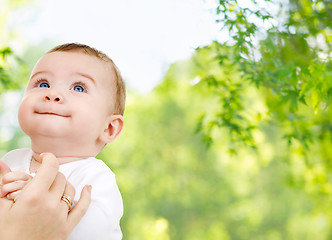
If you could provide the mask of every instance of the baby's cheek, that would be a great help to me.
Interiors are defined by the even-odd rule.
[[[18,112],[18,120],[20,125],[23,130],[23,132],[25,128],[28,120],[28,111],[29,107],[27,103],[23,99],[23,101],[20,106]]]

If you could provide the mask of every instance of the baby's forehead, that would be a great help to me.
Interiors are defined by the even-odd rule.
[[[84,75],[89,76],[94,79],[95,83],[102,84],[104,88],[108,88],[104,90],[112,91],[113,88],[115,88],[115,82],[116,74],[114,70],[112,62],[107,61],[98,57],[94,55],[88,54],[82,51],[71,51],[67,52],[59,51],[47,53],[40,57],[40,58],[35,65],[30,75],[30,79],[35,75],[39,73],[43,73],[46,75]]]
[[[38,64],[38,62],[50,59],[54,60],[54,61],[66,59],[70,58],[71,60],[75,59],[77,62],[81,62],[87,59],[89,59],[94,60],[94,61],[109,67],[111,68],[113,67],[113,63],[105,58],[99,56],[95,54],[92,54],[82,50],[72,50],[70,51],[56,51],[48,52],[41,56],[37,62]]]
[[[62,67],[66,67],[71,68],[76,67],[86,71],[99,70],[98,73],[108,75],[115,75],[114,65],[113,62],[106,60],[108,59],[101,58],[95,55],[87,53],[81,50],[77,50],[73,51],[61,51],[49,52],[40,57],[36,63],[33,70],[34,72],[36,68],[51,67],[55,68],[57,66],[61,66],[62,62]]]

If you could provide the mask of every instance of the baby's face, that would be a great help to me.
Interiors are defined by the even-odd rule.
[[[106,63],[93,56],[77,52],[53,52],[45,55],[39,60],[32,71],[31,76],[26,89],[25,94],[19,109],[19,122],[23,131],[28,134],[31,138],[42,135],[43,136],[58,138],[65,138],[83,144],[88,144],[97,139],[99,134],[104,129],[106,118],[110,115],[114,101],[114,91],[113,87],[114,77],[110,66]]]

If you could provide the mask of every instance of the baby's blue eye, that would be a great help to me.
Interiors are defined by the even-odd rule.
[[[78,85],[75,86],[71,89],[75,90],[73,91],[84,92],[84,88],[82,86]]]
[[[43,82],[38,85],[38,86],[42,88],[49,88],[50,87],[48,83],[44,82]]]

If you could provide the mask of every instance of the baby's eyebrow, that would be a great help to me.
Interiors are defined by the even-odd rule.
[[[32,75],[31,75],[30,79],[34,78],[35,76],[40,74],[47,73],[49,72],[47,71],[40,71],[38,72],[37,72]]]
[[[94,78],[89,75],[88,75],[84,73],[75,73],[78,75],[86,78],[92,81],[94,85],[95,83],[96,85],[96,82]]]

